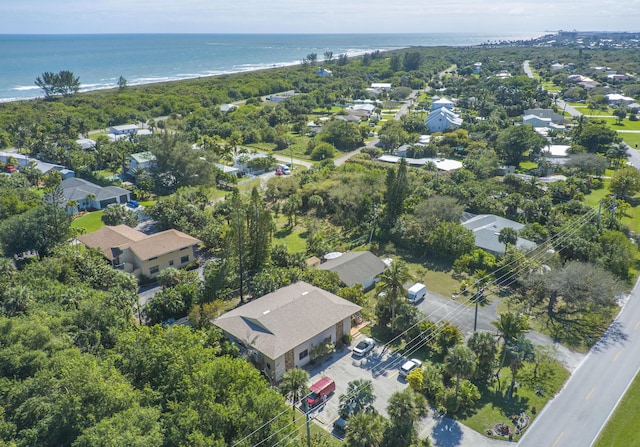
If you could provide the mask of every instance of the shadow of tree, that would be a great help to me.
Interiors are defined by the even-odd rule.
[[[617,344],[622,344],[627,341],[628,337],[627,333],[623,331],[621,323],[619,321],[615,320],[609,327],[604,334],[596,344],[592,348],[594,352],[598,352],[603,349],[611,346]]]
[[[433,438],[435,447],[453,447],[460,446],[462,441],[463,433],[458,423],[450,418],[442,417],[438,421],[432,430],[431,437]]]

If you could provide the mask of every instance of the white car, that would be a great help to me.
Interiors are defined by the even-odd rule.
[[[353,355],[359,357],[365,355],[372,350],[375,345],[375,341],[370,338],[365,338],[358,343],[353,349]]]
[[[405,362],[400,368],[400,372],[399,372],[402,377],[406,377],[410,372],[417,368],[419,368],[422,366],[422,362],[418,359],[413,358]]]

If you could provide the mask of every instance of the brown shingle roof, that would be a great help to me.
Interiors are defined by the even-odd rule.
[[[241,341],[250,345],[269,358],[276,359],[306,341],[311,339],[340,321],[351,316],[363,308],[324,290],[304,282],[297,282],[230,311],[215,320],[214,324]]]
[[[183,248],[190,247],[199,244],[200,240],[174,229],[170,229],[165,231],[148,236],[143,239],[130,244],[129,248],[142,260],[148,260],[148,259],[177,251]]]
[[[88,247],[100,249],[108,259],[113,260],[117,255],[113,250],[114,248],[123,247],[147,237],[144,233],[138,231],[125,225],[120,225],[116,226],[105,226],[91,233],[79,236],[76,238]]]
[[[152,235],[148,235],[124,225],[106,226],[94,232],[76,238],[90,248],[99,248],[109,260],[113,260],[124,250],[128,248],[140,259],[144,261],[148,259],[177,251],[184,248],[199,244],[199,240],[177,230],[172,229],[160,232]]]

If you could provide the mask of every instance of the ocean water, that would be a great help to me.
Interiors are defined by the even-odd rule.
[[[219,35],[207,34],[112,34],[90,35],[0,35],[0,102],[34,98],[42,95],[42,91],[33,82],[45,71],[57,73],[62,70],[69,70],[79,77],[82,91],[115,87],[120,76],[124,77],[129,85],[134,85],[245,71],[299,63],[307,54],[316,53],[321,61],[325,52],[330,51],[336,56],[343,53],[353,56],[377,50],[387,50],[417,46],[466,46],[498,41],[528,39],[545,34],[541,32],[521,34],[465,34],[461,33],[423,34],[327,34],[305,35],[284,34],[280,35],[236,34]]]

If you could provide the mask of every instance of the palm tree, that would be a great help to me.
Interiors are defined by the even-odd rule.
[[[498,379],[498,386],[500,386],[500,382],[499,377],[500,371],[504,365],[507,353],[507,346],[512,343],[521,335],[528,331],[529,327],[527,317],[521,314],[516,314],[512,312],[502,313],[497,321],[492,322],[492,325],[496,327],[503,342],[503,351],[496,375]]]
[[[373,410],[372,403],[375,401],[376,397],[373,392],[373,384],[371,380],[360,379],[349,382],[347,392],[340,396],[340,407],[339,412],[342,417],[347,417],[351,415],[355,415],[361,412],[368,412]]]
[[[491,375],[496,359],[496,355],[498,351],[497,342],[495,338],[491,333],[483,331],[473,333],[467,342],[467,346],[477,355],[477,366],[475,376],[476,377],[481,380],[488,380]]]
[[[509,394],[512,393],[516,383],[517,374],[525,361],[533,361],[535,358],[535,354],[534,347],[531,341],[525,338],[523,334],[520,334],[514,342],[509,343],[506,347],[509,353],[509,360],[510,358],[509,366],[512,374],[512,378],[509,391]]]
[[[382,445],[385,427],[385,420],[381,415],[374,413],[366,413],[362,412],[354,416],[348,421],[346,429],[346,443],[348,447],[378,447]]]
[[[407,292],[404,287],[404,284],[412,278],[405,263],[401,261],[394,261],[389,269],[377,276],[380,280],[378,284],[379,293],[383,293],[386,298],[388,299],[391,306],[391,332],[393,333],[395,329],[395,316],[396,306],[399,299],[407,296]]]
[[[294,423],[296,418],[295,406],[306,393],[307,389],[307,384],[309,381],[309,374],[304,370],[297,368],[293,368],[284,374],[280,385],[280,389],[286,397],[292,401],[293,419]]]
[[[472,376],[475,371],[476,361],[476,354],[469,348],[462,344],[458,344],[450,350],[445,359],[445,370],[452,376],[456,377],[456,387],[455,389],[456,401],[458,397],[460,378],[468,378]]]
[[[411,445],[416,438],[416,434],[415,425],[420,418],[426,416],[428,409],[426,398],[422,395],[415,392],[412,389],[408,388],[403,391],[392,394],[388,401],[387,410],[391,422],[391,426],[388,434],[387,445]]]

